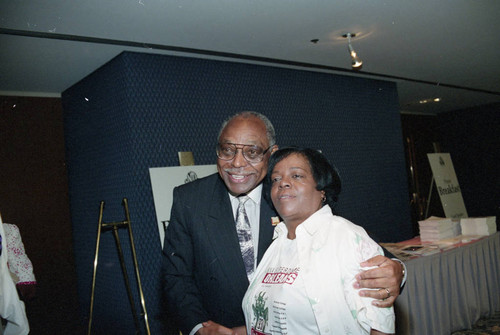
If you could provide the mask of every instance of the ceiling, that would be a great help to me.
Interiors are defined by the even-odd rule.
[[[397,85],[401,112],[432,114],[492,103],[500,101],[500,0],[422,0],[418,1],[344,0],[104,0],[69,1],[65,0],[1,0],[0,5],[0,95],[56,96],[104,64],[124,50],[209,58],[295,68],[394,81]],[[356,33],[351,43],[364,63],[360,71],[351,70],[346,38],[341,36],[347,32]],[[439,102],[420,103],[420,100],[440,98]]]

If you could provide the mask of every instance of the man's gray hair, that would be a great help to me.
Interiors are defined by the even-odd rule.
[[[225,128],[229,122],[238,117],[247,118],[255,117],[261,120],[265,124],[266,130],[266,135],[270,146],[276,145],[276,138],[275,131],[274,127],[269,119],[264,115],[260,113],[253,111],[244,111],[233,115],[226,119],[221,125],[217,139],[219,141],[222,133]]]

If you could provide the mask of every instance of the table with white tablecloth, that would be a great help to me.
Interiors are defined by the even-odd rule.
[[[489,316],[500,309],[500,232],[471,243],[438,253],[405,261],[408,275],[406,283],[401,295],[397,299],[395,306],[396,314],[397,334],[407,334],[420,335],[424,334],[441,335],[448,335],[457,330],[468,329],[481,317]]]

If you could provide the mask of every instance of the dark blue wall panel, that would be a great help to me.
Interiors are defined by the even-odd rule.
[[[438,114],[439,126],[437,130],[441,137],[441,148],[443,152],[449,152],[451,156],[469,218],[470,217],[496,216],[498,225],[500,214],[500,178],[498,162],[500,161],[500,104],[496,103],[452,112]]]
[[[321,149],[337,167],[343,180],[343,189],[337,209],[340,214],[361,225],[384,241],[396,241],[412,237],[402,136],[396,87],[395,83],[314,72],[229,62],[125,52],[63,93],[63,99],[72,220],[80,299],[83,313],[88,313],[97,227],[99,201],[105,200],[104,222],[118,221],[124,218],[121,198],[128,198],[142,281],[152,332],[156,334],[166,331],[161,322],[161,301],[159,276],[161,253],[148,168],[178,165],[177,151],[193,151],[197,164],[215,164],[215,143],[220,124],[228,116],[243,110],[255,110],[268,116],[276,127],[278,142],[281,146],[298,145]],[[103,234],[100,252],[94,312],[94,323],[97,333],[116,334],[134,333],[134,328],[112,234]],[[124,230],[120,235],[125,251],[129,250],[127,234]],[[132,263],[128,261],[129,274],[136,294]],[[136,307],[140,311],[139,299],[135,295]]]

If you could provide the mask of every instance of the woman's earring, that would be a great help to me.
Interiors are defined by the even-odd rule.
[[[326,196],[323,195],[322,198],[322,203],[325,203],[326,201]]]

